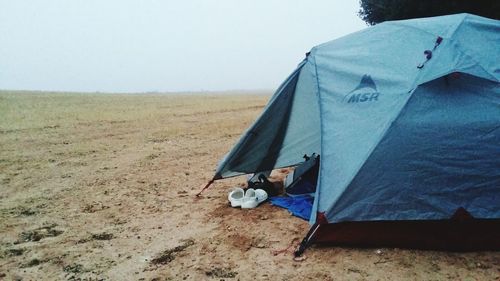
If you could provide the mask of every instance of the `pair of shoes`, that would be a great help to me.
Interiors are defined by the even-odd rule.
[[[256,189],[248,188],[245,193],[245,195],[242,201],[241,206],[242,209],[246,209],[253,208],[257,207],[260,203],[264,202],[268,197],[267,192],[261,189]]]
[[[235,188],[229,193],[228,198],[230,202],[232,207],[240,207],[244,209],[255,208],[261,203],[268,199],[268,195],[264,190],[260,189],[255,190],[251,188],[247,189],[246,192],[240,188]]]

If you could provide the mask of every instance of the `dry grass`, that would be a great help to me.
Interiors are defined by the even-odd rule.
[[[240,134],[256,117],[270,97],[265,95],[143,95],[0,92],[0,280],[183,280],[262,280],[498,280],[500,269],[500,253],[452,253],[383,249],[379,252],[369,249],[315,248],[306,251],[307,260],[299,263],[293,261],[290,255],[272,256],[271,250],[286,248],[292,240],[302,238],[308,228],[307,223],[267,204],[253,210],[234,209],[227,206],[226,191],[232,186],[244,183],[240,178],[219,182],[200,199],[192,197],[212,175],[217,162],[230,148]]]

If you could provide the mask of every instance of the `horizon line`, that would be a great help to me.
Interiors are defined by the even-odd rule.
[[[189,94],[193,95],[200,94],[272,94],[277,90],[267,89],[242,89],[220,90],[202,90],[180,91],[131,91],[123,92],[119,91],[115,92],[109,91],[75,91],[53,90],[36,90],[14,89],[0,89],[0,93],[10,92],[15,93],[40,93],[38,94],[46,93],[65,94],[63,93],[72,94],[122,94],[126,95],[141,94],[155,94],[160,95]]]

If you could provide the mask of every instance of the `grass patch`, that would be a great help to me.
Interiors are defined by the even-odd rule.
[[[114,238],[114,235],[112,233],[102,232],[104,233],[92,234],[91,237],[92,239],[97,240],[110,240]]]
[[[83,265],[79,264],[71,264],[63,267],[63,271],[69,273],[78,273],[85,272]]]
[[[34,215],[40,212],[38,210],[33,208],[24,207],[20,206],[22,207],[16,207],[8,209],[2,209],[0,212],[1,213],[10,215],[16,217],[25,217]]]
[[[205,272],[205,273],[208,277],[217,278],[235,278],[238,273],[234,271],[230,271],[232,270],[229,268],[215,268],[208,271]]]
[[[154,258],[151,260],[151,264],[156,265],[164,265],[169,263],[174,260],[176,256],[178,253],[183,251],[190,246],[194,245],[194,240],[190,239],[186,239],[188,240],[182,240],[183,244],[171,249],[168,249],[162,252]]]
[[[25,264],[21,265],[21,268],[27,268],[37,266],[43,263],[47,262],[47,260],[42,260],[35,258],[31,260]]]
[[[58,225],[53,225],[45,226],[43,227],[28,231],[22,232],[20,235],[19,243],[26,242],[36,242],[48,237],[56,237],[63,233],[65,231],[53,229]]]
[[[19,248],[11,248],[13,249],[8,249],[4,252],[6,252],[6,255],[11,256],[19,256],[23,255],[26,250],[27,249]]]

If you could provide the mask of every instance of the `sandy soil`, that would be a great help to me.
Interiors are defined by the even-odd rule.
[[[307,250],[303,261],[293,261],[291,251],[275,255],[273,251],[286,248],[305,235],[309,227],[307,223],[268,203],[252,211],[228,207],[227,194],[231,187],[244,184],[245,178],[230,179],[218,182],[198,199],[193,196],[212,176],[217,162],[231,147],[245,128],[255,119],[269,97],[265,95],[196,95],[178,96],[156,95],[109,95],[0,92],[0,280],[500,280],[500,252],[459,253],[394,249],[360,249],[329,247],[313,247]]]

